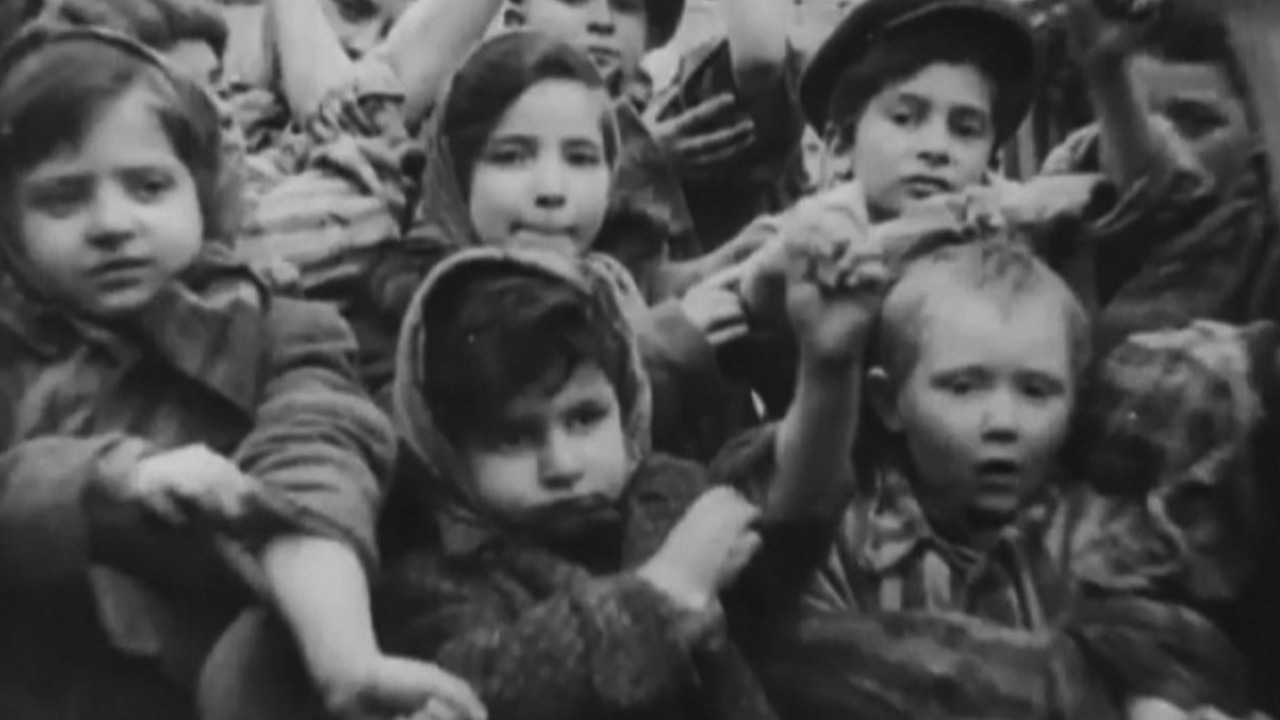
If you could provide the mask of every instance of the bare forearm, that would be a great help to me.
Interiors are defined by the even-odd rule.
[[[333,88],[341,86],[353,76],[353,64],[317,0],[269,0],[267,25],[278,68],[278,80],[295,120],[303,120],[316,111],[325,97]]]
[[[806,357],[802,353],[796,393],[776,435],[777,478],[770,485],[767,513],[770,517],[799,517],[838,513],[853,481],[851,454],[856,434],[861,390],[861,368],[858,362],[836,363],[822,362]]]
[[[1120,56],[1089,60],[1084,63],[1084,73],[1091,101],[1099,123],[1103,169],[1108,178],[1125,191],[1152,172],[1162,155],[1132,74],[1128,56]]]
[[[723,18],[729,43],[735,78],[742,93],[751,97],[758,83],[770,81],[781,72],[787,57],[788,32],[791,24],[793,10],[791,0],[720,0],[723,7]]]
[[[373,53],[390,64],[400,79],[406,93],[406,117],[412,124],[420,121],[427,115],[442,86],[470,47],[479,41],[502,5],[502,0],[416,0],[400,17],[386,38]]]
[[[289,536],[276,539],[267,545],[261,556],[262,564],[279,613],[291,629],[313,678],[322,684],[335,679],[349,668],[378,653],[372,622],[368,584],[363,567],[353,550],[337,541],[312,536]]]

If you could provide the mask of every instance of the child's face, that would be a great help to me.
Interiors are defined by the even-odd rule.
[[[914,466],[916,487],[923,505],[943,514],[994,523],[1007,522],[1048,477],[1065,436],[1075,395],[1069,325],[1060,300],[1052,297],[1030,298],[1007,306],[975,295],[972,291],[959,291],[954,298],[930,301],[918,329],[918,355],[914,366],[897,392],[896,415],[889,423],[904,432]]]
[[[638,71],[648,46],[648,21],[646,0],[524,0],[524,26],[547,34],[558,40],[572,44],[590,57],[605,77],[620,73],[625,77],[630,77]]]
[[[132,89],[104,107],[78,146],[66,145],[18,179],[16,202],[23,246],[39,288],[81,313],[102,319],[117,318],[143,309],[163,287],[190,265],[202,245],[203,221],[195,182],[187,167],[176,154],[158,118],[152,94],[143,89]]]
[[[615,390],[606,375],[592,363],[577,367],[560,389],[550,396],[536,389],[520,394],[503,409],[494,432],[471,443],[463,450],[478,500],[486,510],[515,525],[542,525],[548,521],[564,523],[565,516],[613,504],[627,487],[629,464],[620,406]]]
[[[572,80],[546,80],[531,87],[509,108],[478,155],[471,180],[469,207],[473,223],[483,243],[494,246],[532,246],[555,249],[575,254],[589,248],[599,234],[607,208],[612,173],[607,162],[601,119],[608,110],[602,94]]]
[[[1164,116],[1183,140],[1188,143],[1205,169],[1210,172],[1221,185],[1230,186],[1245,169],[1252,152],[1252,137],[1244,100],[1239,96],[1222,67],[1214,64],[1170,62],[1140,55],[1133,61],[1133,69],[1150,113]]]
[[[932,64],[904,82],[888,86],[869,101],[856,127],[852,163],[855,177],[860,181],[871,211],[882,217],[897,217],[905,206],[939,193],[957,190],[981,182],[994,146],[994,130],[991,111],[994,98],[992,83],[978,69],[969,65]]]

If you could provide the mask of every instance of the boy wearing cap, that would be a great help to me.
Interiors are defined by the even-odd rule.
[[[854,178],[869,217],[875,222],[893,218],[914,201],[984,183],[995,150],[1018,129],[1037,91],[1040,52],[1029,23],[1015,6],[1002,0],[868,0],[852,11],[815,54],[801,83],[801,98],[808,121],[822,136],[827,153],[823,184]]]
[[[850,14],[816,53],[801,82],[801,98],[808,121],[821,134],[826,148],[824,182],[827,187],[852,178],[855,182],[831,192],[865,211],[875,223],[894,218],[911,205],[935,196],[1000,182],[990,171],[996,151],[1019,129],[1039,89],[1042,53],[1032,27],[1018,6],[1005,0],[867,0]],[[1157,146],[1155,154],[1127,162],[1132,153],[1121,153],[1122,170],[1105,174],[1122,196],[1105,214],[1091,218],[1090,236],[1143,216],[1184,196],[1178,192],[1197,180],[1194,170],[1181,155]],[[1092,103],[1115,147],[1139,143],[1135,120],[1144,118],[1130,88],[1101,67],[1087,76]],[[1125,19],[1072,23],[1071,38],[1086,69]],[[1092,0],[1073,0],[1074,11],[1093,8]]]

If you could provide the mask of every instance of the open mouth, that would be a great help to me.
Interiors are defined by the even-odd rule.
[[[933,176],[916,175],[905,178],[902,184],[909,194],[916,197],[926,197],[951,192],[955,189],[950,182]]]
[[[612,48],[600,46],[588,46],[585,51],[589,58],[598,65],[610,65],[617,64],[621,57],[620,52]]]
[[[989,478],[1006,478],[1017,475],[1020,469],[1018,463],[1009,459],[990,459],[979,462],[977,468],[980,475]]]

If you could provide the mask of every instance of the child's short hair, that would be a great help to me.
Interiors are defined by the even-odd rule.
[[[1235,92],[1242,98],[1248,98],[1249,94],[1244,72],[1230,40],[1230,34],[1223,20],[1221,11],[1196,2],[1180,1],[1166,4],[1155,21],[1146,26],[1140,41],[1140,50],[1154,58],[1170,62],[1209,64],[1221,67]]]
[[[211,98],[198,85],[168,70],[162,58],[122,35],[98,30],[32,28],[19,37],[0,58],[0,195],[11,199],[18,178],[54,153],[82,142],[106,106],[135,88],[144,88],[153,98],[158,119],[174,149],[195,180],[207,238],[227,238],[234,232],[238,190],[225,182],[219,116]],[[0,214],[11,214],[11,203],[0,203]],[[0,224],[11,227],[11,216]]]
[[[457,446],[482,437],[491,430],[505,407],[518,395],[532,390],[552,395],[562,388],[576,368],[587,362],[596,366],[606,375],[616,392],[625,418],[638,391],[629,343],[616,329],[603,302],[588,290],[525,268],[478,268],[447,276],[423,309],[425,344],[423,366],[419,370],[426,402],[443,433]]]
[[[605,93],[604,81],[589,59],[572,46],[536,32],[516,31],[495,38],[481,45],[455,74],[443,111],[441,130],[452,158],[460,189],[467,195],[476,160],[493,131],[508,110],[529,88],[544,80],[571,80]],[[612,165],[618,154],[618,133],[612,111],[606,106],[600,121],[608,161]]]
[[[1012,102],[1021,102],[1007,90],[1021,80],[1018,73],[1011,72],[1005,49],[994,43],[975,42],[972,36],[942,24],[928,23],[914,26],[897,34],[890,34],[874,43],[861,60],[845,69],[835,82],[827,114],[832,129],[851,136],[871,100],[886,88],[909,79],[933,64],[972,65],[990,80],[993,91],[992,116],[996,121],[1015,113],[1005,107]],[[1013,129],[996,128],[997,138]]]
[[[1067,284],[1023,242],[998,237],[992,239],[945,245],[907,262],[898,281],[885,300],[873,347],[875,363],[885,370],[895,385],[908,377],[918,360],[922,315],[930,303],[939,301],[939,293],[958,289],[976,294],[1004,307],[1011,308],[1028,298],[1049,294],[1060,300],[1070,336],[1071,366],[1077,377],[1084,371],[1091,353],[1091,331],[1087,313]]]
[[[42,17],[43,20],[82,26],[106,28],[125,34],[152,48],[165,52],[184,40],[204,42],[212,47],[219,58],[223,56],[228,40],[228,27],[214,0],[57,0],[51,2]]]

